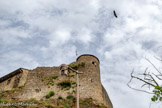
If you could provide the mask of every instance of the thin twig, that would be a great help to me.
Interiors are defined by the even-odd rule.
[[[139,80],[145,83],[154,87],[155,87],[155,85],[144,80],[138,77],[131,75],[131,77]]]
[[[154,94],[152,93],[147,91],[134,88],[129,85],[130,82],[131,84],[131,82],[134,77],[132,77],[133,75],[134,69],[131,74],[131,78],[129,82],[127,84],[128,87],[134,90],[147,93],[150,94]],[[148,82],[147,83],[148,85]],[[153,84],[153,86],[154,86],[154,85]]]
[[[157,71],[161,74],[162,74],[157,68],[149,59],[145,58]]]
[[[156,76],[153,72],[152,74],[160,80],[162,80],[162,78],[160,78],[157,74]]]
[[[150,94],[154,94],[152,93],[147,91],[134,88],[129,85],[129,83],[127,83],[127,86],[132,89],[137,91],[144,92]]]
[[[162,61],[162,58],[157,58],[159,57],[154,56],[154,58],[160,61]]]
[[[155,79],[153,78],[151,74],[150,75],[150,76],[155,84],[158,86],[159,86],[159,85]]]

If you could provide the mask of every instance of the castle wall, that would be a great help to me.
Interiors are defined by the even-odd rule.
[[[23,86],[26,81],[27,73],[28,75],[28,70],[24,69],[20,69],[22,68],[18,69],[15,71],[1,78],[0,83],[0,90],[10,90],[14,88],[16,88],[20,86]]]
[[[68,92],[70,92],[70,90],[65,90],[67,91],[61,90],[62,89],[58,88],[57,83],[62,82],[60,81],[71,80],[75,81],[75,78],[72,78],[64,76],[60,76],[60,68],[58,67],[39,67],[33,70],[30,70],[28,74],[25,89],[24,87],[23,92],[21,96],[20,96],[16,98],[20,98],[24,100],[32,98],[42,99],[45,98],[46,94],[50,93],[48,92],[50,91],[54,91],[56,95],[51,98],[55,98],[55,99],[59,97],[59,96],[63,96],[61,97],[66,98],[67,95],[68,97]],[[53,85],[49,84],[50,82],[50,80],[49,79],[53,76],[58,76],[58,78],[56,80],[52,79],[53,83]]]
[[[23,95],[18,98],[25,99],[35,98],[39,99],[44,98],[42,97],[46,95],[44,94],[47,94],[50,90],[46,84],[44,84],[43,80],[44,80],[48,77],[50,77],[54,75],[58,75],[59,69],[60,68],[52,67],[39,67],[33,70],[30,70],[27,76],[26,81],[26,85],[22,94]]]
[[[110,107],[108,108],[113,108],[113,106],[107,93],[105,88],[104,88],[102,84],[102,94],[104,103]]]
[[[39,67],[37,68],[32,70],[22,69],[22,68],[15,71],[1,78],[0,79],[0,90],[10,90],[17,87],[22,86],[25,84],[24,88],[21,90],[20,95],[14,97],[20,99],[24,100],[32,98],[40,99],[44,99],[46,94],[51,90],[55,92],[55,96],[51,97],[54,98],[58,98],[58,96],[62,96],[64,98],[70,94],[67,93],[72,93],[72,91],[76,91],[76,87],[72,88],[68,90],[61,90],[57,85],[59,82],[67,80],[72,80],[70,81],[76,82],[76,75],[74,72],[70,71],[70,75],[68,76],[62,75],[61,77],[60,72],[60,67]],[[102,86],[100,76],[99,59],[92,55],[82,55],[78,57],[76,62],[70,63],[73,64],[80,64],[85,63],[85,65],[83,66],[79,66],[78,71],[84,73],[79,75],[79,79],[80,85],[79,83],[80,91],[80,98],[90,98],[90,97],[94,99],[98,102],[107,105],[111,108],[113,108],[112,104],[104,87]],[[52,79],[54,85],[50,85],[48,79],[52,77],[53,76],[58,76],[57,80]],[[72,95],[76,96],[76,93]],[[68,77],[70,76],[74,76],[72,77]]]
[[[5,80],[6,81],[1,82],[0,85],[0,91],[3,90],[1,91],[6,90],[11,90],[13,88],[16,76],[14,76],[10,78]]]
[[[28,73],[29,73],[29,70],[25,69],[22,69],[22,71],[23,71],[21,76],[20,79],[18,86],[19,87],[20,86],[24,86],[26,82]]]

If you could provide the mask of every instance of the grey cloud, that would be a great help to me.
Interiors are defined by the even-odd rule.
[[[147,49],[156,48],[158,47],[156,46],[158,42],[156,41],[144,41],[142,44],[143,48]]]
[[[90,53],[95,55],[100,59],[101,65],[101,79],[109,94],[115,108],[145,108],[149,106],[150,101],[149,98],[151,97],[141,93],[137,93],[126,87],[126,84],[129,78],[130,73],[134,67],[135,68],[142,72],[146,65],[141,58],[152,55],[161,55],[161,50],[155,47],[161,46],[161,29],[162,25],[161,20],[162,15],[160,15],[162,3],[150,0],[146,1],[136,0],[138,1],[118,0],[102,0],[104,1],[94,0],[90,1],[82,0],[77,1],[75,0],[70,1],[62,0],[57,1],[53,0],[43,1],[45,0],[32,0],[24,1],[26,0],[15,1],[10,0],[8,1],[0,1],[0,72],[1,70],[0,77],[20,67],[30,68],[34,68],[37,66],[50,66],[59,65],[63,63],[68,63],[72,62],[76,59],[75,52],[77,50],[79,54]],[[116,10],[119,17],[117,19],[113,17],[113,10]],[[155,105],[150,108],[157,108]]]

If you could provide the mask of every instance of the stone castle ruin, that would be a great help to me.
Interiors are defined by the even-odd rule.
[[[15,88],[23,88],[22,90],[16,93],[12,96],[10,96],[14,99],[18,99],[23,100],[32,98],[41,99],[45,98],[45,95],[51,90],[55,91],[55,96],[51,97],[54,98],[54,99],[59,97],[58,96],[66,97],[69,93],[76,91],[76,73],[66,68],[64,69],[65,64],[63,64],[62,67],[38,67],[32,70],[30,70],[22,68],[16,70],[5,76],[1,78],[0,79],[0,91],[9,90],[11,90]],[[81,72],[83,72],[83,74],[79,74],[79,90],[80,98],[90,98],[90,97],[96,100],[97,102],[102,103],[108,106],[110,107],[108,108],[113,108],[113,106],[109,97],[105,89],[101,83],[100,74],[100,69],[99,65],[100,63],[98,58],[92,55],[86,54],[78,57],[76,61],[68,65],[70,67]],[[66,88],[60,87],[62,81],[63,83],[64,81],[68,81],[72,82],[69,88]]]

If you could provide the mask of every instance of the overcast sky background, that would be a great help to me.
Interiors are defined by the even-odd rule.
[[[159,47],[162,46],[162,0],[0,0],[0,77],[1,77],[21,67],[29,69],[32,69],[38,66],[58,66],[63,63],[70,63],[76,60],[75,51],[77,50],[79,55],[87,53],[97,56],[100,60],[101,78],[102,82],[108,93],[115,108],[148,108],[151,102],[150,99],[151,95],[131,90],[126,85],[130,78],[130,74],[133,68],[139,73],[144,71],[147,66],[151,67],[151,65],[143,58],[148,57],[158,68],[161,64],[153,56],[161,57],[162,52]],[[162,108],[162,105],[152,103],[150,108]],[[113,17],[113,10],[116,10],[118,18]],[[136,87],[137,83],[136,82],[132,84]],[[154,69],[149,68],[152,72]]]

